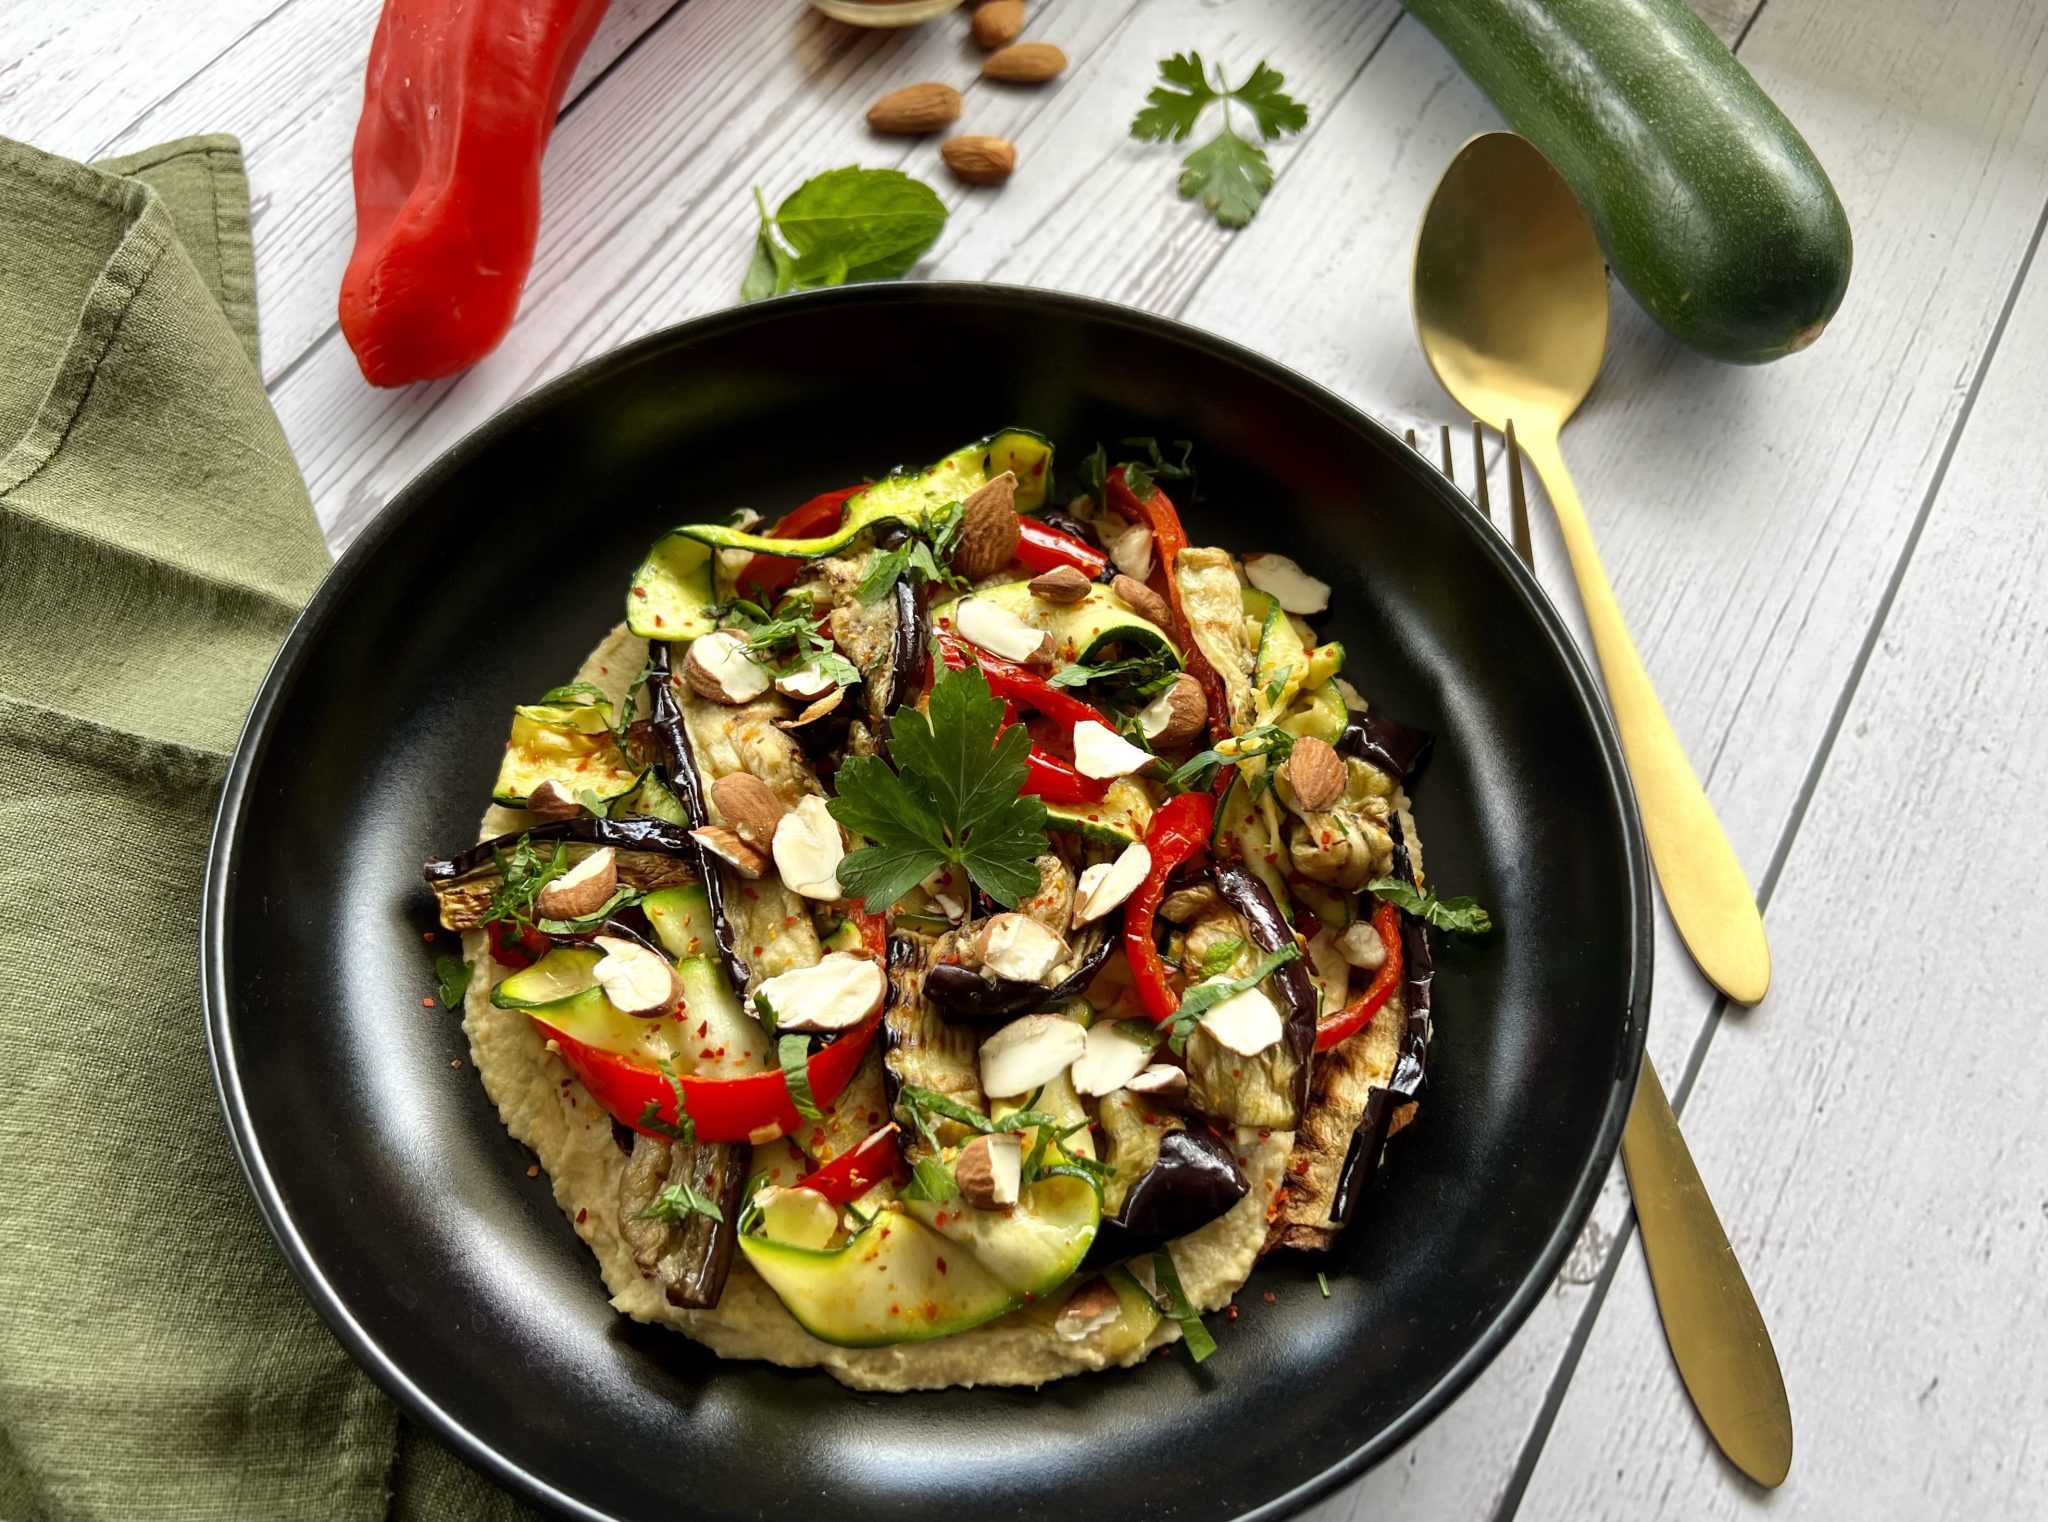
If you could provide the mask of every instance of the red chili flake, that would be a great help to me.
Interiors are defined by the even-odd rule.
[[[1276,1299],[1275,1293],[1271,1291],[1265,1291],[1262,1296],[1265,1303],[1270,1304],[1275,1303]]]
[[[576,1219],[576,1223],[580,1225],[584,1223],[587,1219],[588,1213],[587,1208],[579,1209]]]
[[[648,596],[647,589],[643,586],[635,586],[631,590],[634,596],[644,599]]]
[[[936,1266],[939,1273],[942,1275],[948,1274],[948,1266],[945,1258],[941,1256],[935,1259]]]
[[[430,942],[435,939],[435,932],[428,931],[423,934],[423,940]]]
[[[423,1007],[430,1008],[435,1007],[435,1000],[430,997],[425,997],[421,1002]]]
[[[652,620],[657,627],[665,627],[665,617],[657,613]]]
[[[526,1171],[526,1176],[530,1178],[538,1177],[541,1170],[538,1164],[531,1164]]]
[[[699,1056],[700,1060],[711,1060],[717,1055],[711,1048],[707,1047],[700,1050]]]
[[[1228,1306],[1226,1310],[1227,1319],[1233,1322],[1240,1316],[1239,1307],[1233,1303]]]
[[[450,1065],[452,1069],[458,1069],[462,1067],[462,1062],[460,1058],[451,1060]]]
[[[700,1038],[708,1034],[708,1019],[700,1023],[697,1034]]]

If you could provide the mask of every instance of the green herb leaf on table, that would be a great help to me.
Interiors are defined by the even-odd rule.
[[[459,1008],[463,1005],[472,977],[472,967],[460,957],[444,954],[435,958],[434,964],[438,985],[440,1006],[444,1008]]]
[[[808,1075],[809,1037],[796,1033],[781,1035],[777,1044],[778,1063],[783,1073],[792,1102],[799,1115],[805,1120],[816,1121],[822,1119],[822,1113],[815,1101]]]
[[[849,166],[812,177],[783,200],[772,217],[756,188],[759,225],[752,259],[741,290],[742,300],[751,301],[800,289],[902,277],[936,241],[948,217],[942,201],[929,186],[897,170]]]
[[[1216,136],[1186,155],[1177,187],[1182,198],[1199,200],[1225,228],[1243,227],[1256,214],[1275,177],[1264,148],[1234,130],[1230,113],[1233,102],[1245,108],[1259,137],[1268,140],[1302,131],[1309,116],[1305,105],[1284,92],[1284,76],[1262,61],[1242,85],[1231,87],[1219,70],[1213,83],[1199,53],[1177,54],[1159,65],[1162,83],[1153,87],[1131,125],[1131,135],[1143,141],[1187,141],[1210,104],[1221,103],[1225,117]]]
[[[653,1219],[678,1223],[691,1214],[702,1215],[721,1223],[725,1220],[717,1201],[698,1194],[686,1181],[665,1186],[650,1207],[635,1213],[633,1219]]]
[[[1433,888],[1424,893],[1411,883],[1396,877],[1374,879],[1366,885],[1368,891],[1438,928],[1452,933],[1472,935],[1486,934],[1494,927],[1487,911],[1470,897],[1440,899]]]
[[[1279,967],[1299,959],[1301,952],[1299,946],[1289,945],[1267,954],[1245,977],[1217,982],[1204,982],[1186,990],[1176,1011],[1167,1024],[1169,1047],[1176,1054],[1183,1054],[1194,1029],[1208,1011],[1224,1001],[1257,985]]]
[[[863,898],[871,912],[882,912],[938,867],[951,862],[964,867],[976,885],[1007,907],[1038,888],[1037,856],[1045,849],[1045,807],[1038,799],[1023,795],[1029,737],[1021,724],[1004,728],[1004,708],[977,667],[943,674],[932,689],[927,711],[901,710],[893,720],[890,743],[893,766],[878,756],[849,758],[837,774],[838,795],[829,806],[834,819],[869,842],[845,856],[837,875],[848,895]]]

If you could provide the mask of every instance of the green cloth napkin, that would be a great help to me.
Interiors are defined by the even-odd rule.
[[[0,1517],[477,1517],[527,1513],[408,1425],[317,1320],[267,1236],[230,1152],[204,1052],[196,944],[204,854],[219,785],[246,708],[285,631],[329,563],[305,490],[260,380],[247,187],[237,142],[203,136],[87,168],[0,138],[0,846],[0,1004],[9,1092],[0,1112]]]

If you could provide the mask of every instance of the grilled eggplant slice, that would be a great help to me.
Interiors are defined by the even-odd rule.
[[[1221,548],[1189,547],[1178,553],[1175,571],[1182,607],[1196,644],[1222,679],[1228,701],[1231,733],[1241,734],[1255,724],[1259,704],[1253,681],[1256,657],[1247,628],[1241,588],[1233,557]]]
[[[690,1309],[710,1309],[719,1302],[737,1243],[736,1227],[753,1149],[746,1143],[706,1143],[687,1147],[642,1134],[636,1137],[620,1183],[619,1213],[622,1233],[640,1268],[656,1276],[670,1305]],[[664,1188],[684,1185],[697,1197],[717,1202],[723,1220],[692,1211],[675,1218],[652,1214]]]
[[[1221,1046],[1202,1026],[1197,1026],[1186,1047],[1191,1105],[1199,1111],[1239,1125],[1274,1130],[1294,1129],[1308,1102],[1317,1010],[1314,987],[1299,959],[1276,968],[1264,984],[1274,993],[1284,1019],[1281,1042],[1250,1059]],[[1294,944],[1293,933],[1264,884],[1246,868],[1236,863],[1218,862],[1212,879],[1221,898],[1243,921],[1253,945],[1266,954]]]
[[[925,936],[906,932],[890,936],[889,955],[893,1001],[884,1015],[881,1031],[885,1098],[909,1146],[917,1146],[915,1122],[899,1098],[904,1085],[937,1091],[985,1114],[988,1105],[980,1086],[977,1056],[981,1039],[973,1031],[949,1025],[926,999],[926,979],[932,968],[933,941]]]

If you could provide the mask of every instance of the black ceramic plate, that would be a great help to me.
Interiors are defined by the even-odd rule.
[[[851,1522],[916,1514],[1027,1519],[1280,1516],[1361,1471],[1421,1428],[1496,1353],[1552,1279],[1611,1162],[1642,1051],[1651,964],[1645,859],[1615,740],[1588,672],[1531,578],[1459,494],[1385,429],[1282,368],[1203,334],[1107,305],[1023,290],[928,285],[852,288],[721,313],[629,346],[516,404],[434,463],[349,550],[298,623],[260,692],[227,783],[213,845],[204,932],[208,1032],[227,1118],[257,1200],[316,1306],[371,1374],[470,1461],[512,1487],[580,1515],[745,1518],[789,1510]],[[1094,442],[1139,434],[1196,441],[1204,499],[1186,513],[1195,541],[1288,553],[1336,586],[1324,631],[1351,651],[1349,673],[1380,711],[1432,728],[1441,738],[1415,793],[1431,879],[1488,904],[1500,931],[1439,952],[1438,1023],[1420,1122],[1392,1143],[1389,1167],[1335,1254],[1262,1265],[1199,1370],[1179,1355],[1042,1389],[852,1394],[823,1375],[719,1361],[675,1333],[632,1325],[609,1310],[594,1264],[482,1093],[454,1014],[421,1006],[432,985],[421,861],[473,838],[512,705],[566,678],[619,615],[630,570],[660,530],[747,503],[771,515],[860,473],[921,461],[1008,422],[1050,433],[1070,473]]]

